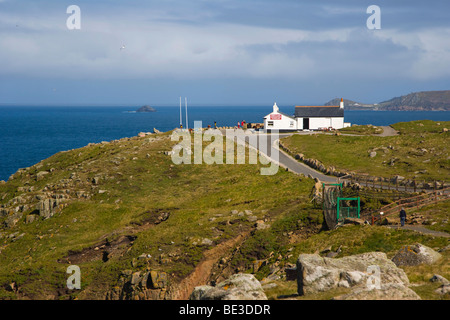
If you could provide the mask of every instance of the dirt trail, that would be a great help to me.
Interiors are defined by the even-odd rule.
[[[192,273],[181,281],[176,287],[177,291],[173,293],[171,300],[187,300],[195,287],[206,284],[210,276],[215,263],[227,252],[245,239],[250,234],[249,230],[232,239],[226,241],[209,250],[204,253],[204,259],[197,265]]]

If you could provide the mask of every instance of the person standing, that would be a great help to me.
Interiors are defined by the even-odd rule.
[[[406,219],[406,212],[402,206],[402,209],[400,211],[400,218],[401,226],[403,227],[405,223]]]

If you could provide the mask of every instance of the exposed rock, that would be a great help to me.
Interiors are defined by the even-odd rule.
[[[366,224],[366,221],[362,219],[356,218],[345,218],[344,220],[344,224],[351,224],[358,225],[362,225]]]
[[[373,274],[367,270],[369,266],[378,266],[380,269],[380,280],[382,284],[394,283],[408,285],[409,281],[404,271],[396,266],[393,262],[386,258],[386,254],[381,252],[370,252],[336,259],[321,257],[316,254],[301,254],[297,261],[297,267],[298,273],[297,277],[298,289],[298,293],[302,295],[326,291],[339,287],[347,287],[362,286],[367,284],[367,279]]]
[[[135,111],[137,112],[156,112],[156,108],[155,110],[153,107],[146,105],[141,107],[137,110]]]
[[[369,153],[369,157],[372,158],[376,157],[377,153],[374,151],[373,151]]]
[[[443,284],[444,285],[449,285],[450,283],[450,281],[449,281],[444,277],[440,275],[436,274],[429,280],[432,282],[438,282]]]
[[[262,230],[266,229],[270,227],[270,225],[264,224],[266,223],[262,220],[257,220],[255,226],[256,226],[256,230]]]
[[[39,201],[39,202],[35,208],[39,211],[39,215],[45,218],[49,218],[53,216],[57,211],[59,208],[60,210],[61,200],[59,199],[53,199],[50,198]]]
[[[444,284],[436,290],[435,289],[435,293],[442,295],[449,294],[450,292],[450,284]]]
[[[41,171],[37,173],[36,176],[36,180],[41,180],[43,179],[45,175],[49,174],[49,172],[47,171]]]
[[[442,255],[432,249],[421,244],[417,243],[418,244],[403,246],[391,260],[398,266],[414,266],[422,264],[432,264],[441,259]]]
[[[335,300],[421,300],[420,296],[419,296],[411,289],[400,283],[389,283],[385,284],[381,284],[380,290],[375,288],[371,290],[364,288],[355,288],[351,293],[340,296],[333,298]]]
[[[251,274],[243,274],[239,273],[233,275],[228,279],[220,283],[215,287],[206,285],[197,287],[194,289],[190,297],[190,300],[268,300],[259,281]]]

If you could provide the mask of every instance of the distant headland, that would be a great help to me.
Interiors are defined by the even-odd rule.
[[[388,111],[392,110],[399,111],[450,111],[450,90],[444,90],[442,91],[430,91],[414,92],[403,96],[392,98],[392,99],[375,104],[370,104],[344,99],[344,103],[346,110],[383,110]],[[336,98],[326,103],[325,105],[338,105],[340,101],[340,98]]]
[[[141,107],[135,112],[156,112],[156,108],[155,110],[153,107],[146,105]]]

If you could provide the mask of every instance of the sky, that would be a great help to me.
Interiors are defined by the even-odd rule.
[[[365,103],[376,103],[413,92],[450,89],[450,1],[382,0],[307,1],[293,0],[184,0],[147,1],[137,0],[52,0],[0,0],[0,105],[150,105],[154,106],[177,105],[180,97],[186,97],[191,105],[271,105],[275,102],[280,105],[322,104],[334,98],[343,98]],[[367,22],[374,13],[366,11],[371,4],[380,7],[380,29],[368,29]],[[66,12],[72,4],[80,9],[79,20],[73,20],[73,11]],[[69,29],[68,24],[79,21],[79,29]]]

